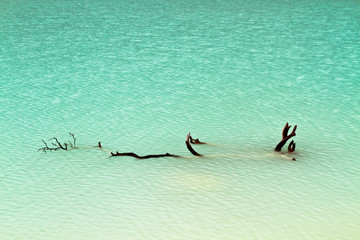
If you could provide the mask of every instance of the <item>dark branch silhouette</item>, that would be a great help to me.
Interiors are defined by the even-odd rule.
[[[56,151],[61,149],[62,150],[67,150],[77,148],[76,143],[76,139],[74,135],[74,133],[69,133],[72,138],[73,138],[73,142],[68,141],[68,143],[64,142],[65,143],[60,143],[60,141],[55,137],[52,138],[47,141],[50,142],[53,147],[50,147],[43,139],[42,142],[44,143],[45,147],[38,149],[38,151],[42,151],[46,153],[46,151]]]
[[[192,147],[189,141],[191,137],[190,135],[190,131],[189,134],[188,134],[185,142],[188,150],[194,155],[197,156],[204,156],[200,154],[195,151]]]
[[[295,151],[295,147],[296,145],[293,140],[292,140],[289,145],[288,148],[288,152],[291,153]]]
[[[60,149],[67,150],[67,143],[64,143],[64,145],[65,147],[62,146],[60,142],[59,142],[57,138],[54,137],[48,141],[53,140],[57,141],[55,142],[57,143],[52,143],[53,146],[57,147],[57,145]]]
[[[193,139],[190,135],[190,143],[193,144],[208,144],[204,142],[202,142],[197,138],[198,139]]]
[[[117,152],[115,153],[111,152],[111,156],[109,157],[120,156],[130,156],[139,159],[146,159],[153,158],[170,157],[175,157],[177,158],[182,156],[180,156],[167,153],[166,154],[150,155],[140,156],[132,152],[125,153],[121,153]]]
[[[282,148],[286,143],[289,139],[295,136],[296,136],[296,134],[295,132],[297,128],[297,125],[295,125],[292,132],[288,136],[288,132],[291,127],[287,122],[283,130],[282,135],[282,139],[275,148],[274,150],[280,152]],[[289,146],[290,151],[293,152],[295,149],[295,143],[292,141]]]
[[[115,153],[111,152],[110,151],[111,155],[110,157],[121,156],[128,156],[133,157],[139,159],[159,158],[164,157],[174,157],[178,158],[182,156],[170,154],[168,153],[164,154],[150,155],[140,156],[132,152],[123,153],[119,153],[118,151]],[[198,156],[202,156],[202,155],[196,152],[192,147],[190,143],[190,139],[192,139],[189,133],[185,142],[189,151],[194,155]],[[201,142],[197,139],[195,140],[192,141],[198,142],[194,144],[206,144]],[[100,143],[99,141],[98,146],[100,148],[102,148]]]
[[[65,151],[78,148],[76,145],[76,139],[73,132],[68,134],[72,137],[72,141],[69,141],[61,143],[55,136],[47,141],[42,140],[45,146],[37,150],[45,152],[50,151],[65,150]],[[132,152],[120,153],[118,151],[114,153],[104,149],[103,150],[100,140],[96,146],[91,146],[98,148],[103,151],[105,151],[111,154],[110,158],[111,157],[118,156],[128,156],[133,157],[139,159],[160,158],[165,157],[172,157],[179,158],[183,156],[166,153],[167,154],[153,154],[142,156],[140,156]],[[291,133],[289,135],[288,133],[291,126],[287,122],[283,129],[282,134],[282,139],[277,145],[274,150],[278,152],[281,152],[282,147],[286,144],[288,140],[297,135],[296,134],[297,125],[295,125]],[[191,144],[206,144],[208,143],[202,142],[198,139],[193,139],[190,132],[189,132],[185,141],[187,148],[190,152],[192,154],[196,156],[204,156],[194,150]],[[292,139],[288,147],[288,152],[291,153],[295,152],[296,144]],[[295,158],[291,159],[295,161]]]
[[[98,148],[102,149],[101,141],[99,141],[97,146],[93,146],[95,147],[99,147]]]
[[[101,143],[100,140],[96,146],[91,146],[91,148],[98,148],[102,151],[109,153],[111,153],[111,151],[107,149],[103,148]]]
[[[69,135],[73,138],[73,143],[72,143],[69,141],[68,141],[71,147],[73,148],[77,148],[76,145],[76,139],[74,135],[74,133],[70,133],[69,131]]]
[[[68,141],[68,142],[61,143],[56,137],[54,137],[50,139],[46,143],[43,139],[42,142],[44,143],[45,147],[38,149],[38,151],[42,151],[46,153],[47,151],[68,150],[76,148],[78,148],[76,145],[76,139],[74,135],[74,133],[69,133],[72,138],[73,138],[73,142]],[[111,154],[110,158],[111,157],[116,156],[129,156],[134,157],[138,159],[159,158],[164,157],[182,157],[180,156],[167,153],[165,154],[152,155],[140,156],[136,154],[131,152],[127,153],[123,153],[115,152],[117,153],[110,152]],[[92,146],[102,150],[105,151],[102,146],[100,140],[97,145],[98,146]],[[50,146],[52,145],[53,147]]]

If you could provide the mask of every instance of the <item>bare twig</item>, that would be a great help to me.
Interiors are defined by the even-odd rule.
[[[50,142],[53,147],[49,147],[48,143],[43,140],[41,141],[44,143],[45,147],[38,149],[38,151],[42,151],[46,153],[46,151],[55,151],[60,149],[65,150],[74,149],[72,148],[77,148],[76,143],[76,139],[74,135],[74,133],[69,133],[70,135],[73,139],[73,143],[72,143],[69,141],[62,143],[55,137],[52,138],[47,141]]]
[[[73,138],[73,148],[77,148],[76,145],[76,139],[74,135],[74,133],[70,133],[69,131],[69,135]]]

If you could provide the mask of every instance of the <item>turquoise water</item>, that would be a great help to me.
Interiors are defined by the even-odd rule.
[[[33,1],[1,1],[0,6],[0,127],[1,134],[0,179],[0,239],[158,239],[360,239],[360,179],[359,174],[360,80],[360,21],[358,1],[155,1]],[[293,156],[273,152],[286,122],[297,126],[295,162],[290,160]],[[43,146],[41,141],[56,137],[63,141],[70,139],[67,132],[74,132],[80,149],[45,153],[36,151]],[[167,153],[177,154],[185,157],[139,160],[129,157],[108,158],[110,153],[91,147],[99,141],[110,151],[134,152],[140,155]],[[184,141],[189,130],[195,138],[213,144],[193,147],[206,157],[194,157],[187,151]]]

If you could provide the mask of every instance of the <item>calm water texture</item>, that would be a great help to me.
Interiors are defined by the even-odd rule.
[[[359,143],[360,111],[360,43],[359,1],[322,0],[314,1],[186,1],[43,1],[0,1],[0,128],[1,133],[0,180],[0,239],[77,239],[172,239],[359,239],[360,211]],[[285,122],[299,125],[295,139],[297,146],[294,163],[288,154],[277,154],[272,151],[280,139]],[[44,145],[40,142],[57,136],[62,142],[70,138],[67,132],[74,132],[80,149],[45,153],[36,151]],[[129,157],[108,158],[110,153],[91,147],[99,141],[110,151],[133,152],[141,155],[167,153],[178,154],[185,157],[139,160]],[[187,150],[184,142],[188,131],[201,140],[213,144],[193,147],[206,157],[193,157]]]

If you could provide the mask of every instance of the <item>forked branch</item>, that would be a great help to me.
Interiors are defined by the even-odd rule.
[[[77,148],[76,143],[76,139],[74,135],[74,133],[69,133],[72,138],[73,138],[73,142],[68,141],[63,143],[59,143],[61,142],[55,137],[54,137],[50,139],[46,142],[43,140],[41,141],[43,142],[45,146],[42,148],[38,149],[38,151],[42,151],[46,153],[48,151],[64,150],[69,150],[75,148]],[[52,147],[48,145],[49,142],[52,146]]]
[[[275,148],[274,150],[280,152],[282,148],[286,143],[289,139],[295,136],[296,136],[296,134],[295,132],[297,128],[297,125],[295,125],[292,132],[288,136],[288,132],[291,127],[287,122],[284,128],[283,127],[282,135],[282,139]],[[289,152],[294,152],[295,150],[295,144],[292,140],[288,148]]]

